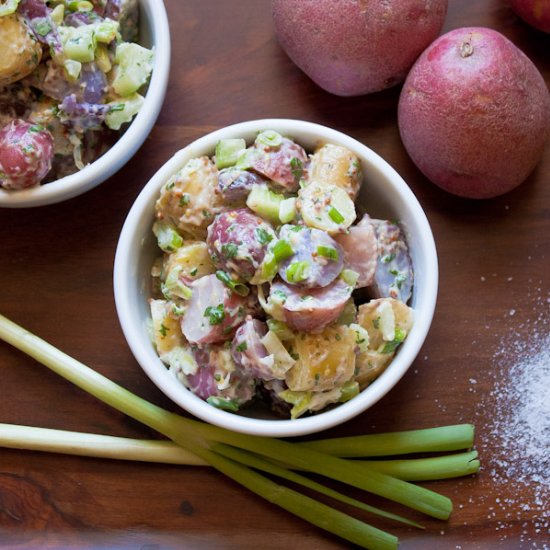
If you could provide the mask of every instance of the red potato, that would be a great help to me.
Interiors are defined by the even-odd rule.
[[[510,0],[510,6],[517,15],[530,25],[544,32],[550,33],[550,0]]]
[[[39,125],[30,123],[16,118],[0,129],[0,188],[11,189],[25,189],[39,185],[51,168],[54,151],[53,137],[48,130]]]
[[[272,0],[272,14],[277,36],[282,47],[293,62],[324,90],[339,96],[357,96],[382,90],[402,82],[417,57],[440,33],[447,11],[447,0],[388,0],[381,2],[369,2],[362,0]]]
[[[550,133],[550,95],[540,72],[524,53],[500,33],[487,28],[473,27],[454,30],[440,37],[425,50],[411,70],[402,88],[398,109],[398,124],[403,143],[413,162],[432,182],[451,193],[465,197],[478,199],[494,197],[510,191],[525,180],[541,158],[546,141]]]

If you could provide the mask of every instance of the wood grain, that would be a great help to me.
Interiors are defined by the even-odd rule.
[[[402,538],[402,549],[541,548],[548,540],[548,525],[540,522],[548,503],[534,505],[534,486],[496,484],[492,471],[502,451],[489,427],[498,411],[492,391],[497,379],[497,358],[507,338],[529,338],[533,326],[549,333],[548,298],[550,294],[550,144],[536,170],[521,187],[502,197],[477,203],[452,197],[428,182],[410,161],[400,141],[395,117],[399,88],[359,98],[339,99],[320,90],[290,62],[275,40],[268,0],[166,0],[172,34],[173,59],[168,94],[157,124],[136,157],[115,176],[91,192],[61,204],[25,210],[0,209],[0,259],[1,273],[0,312],[139,395],[167,408],[177,410],[145,377],[128,349],[119,326],[113,302],[112,267],[118,234],[133,200],[151,175],[177,150],[203,134],[233,122],[264,117],[286,117],[315,121],[348,133],[379,153],[400,172],[424,206],[435,235],[440,264],[440,291],[432,331],[411,369],[393,391],[363,415],[329,432],[331,436],[415,428],[474,421],[484,469],[478,477],[427,484],[452,498],[456,507],[449,522],[425,521],[425,532],[381,524]],[[342,548],[342,542],[265,502],[207,468],[139,464],[0,449],[0,546],[7,548],[217,549]],[[102,405],[7,345],[0,344],[0,421],[136,437],[155,437],[149,430]],[[505,34],[530,56],[550,84],[550,36],[533,30],[516,18],[505,1],[489,0],[451,0],[444,30],[470,25],[491,27]]]

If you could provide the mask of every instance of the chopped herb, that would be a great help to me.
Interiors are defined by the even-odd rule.
[[[235,258],[238,252],[238,247],[236,244],[232,243],[227,243],[222,245],[221,250],[222,254],[228,259],[230,259]]]
[[[161,326],[159,330],[160,334],[164,337],[166,337],[168,332],[170,329],[163,324],[161,324]]]
[[[225,317],[225,313],[224,309],[223,304],[219,304],[217,307],[211,306],[207,307],[204,312],[204,317],[208,317],[209,323],[212,326],[221,324]]]
[[[236,346],[236,351],[241,352],[247,350],[247,344],[245,340],[244,342],[242,342]]]
[[[196,267],[194,268],[190,271],[190,276],[195,277],[197,274],[198,270]]]
[[[384,263],[389,263],[395,259],[395,254],[391,253],[392,254],[387,254],[382,257],[381,260]]]
[[[340,334],[336,333],[335,335],[335,339],[336,341],[340,341],[341,339],[341,338]]]
[[[262,227],[258,227],[255,229],[255,233],[259,243],[263,245],[267,244],[272,241],[273,237],[270,233],[263,228]]]
[[[301,160],[295,157],[293,157],[290,161],[291,172],[295,180],[295,181],[299,181],[301,179],[303,172],[303,165]]]
[[[179,202],[179,206],[184,206],[190,203],[190,195],[187,193],[185,193],[180,197]]]

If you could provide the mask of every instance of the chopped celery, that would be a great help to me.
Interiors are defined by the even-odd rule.
[[[70,59],[66,59],[63,64],[68,81],[72,82],[76,82],[80,76],[82,65],[79,61],[77,61]]]
[[[279,224],[279,210],[280,204],[284,197],[282,194],[279,194],[272,191],[265,185],[253,185],[253,186],[247,198],[246,204],[249,208],[263,218],[275,224]]]
[[[20,0],[7,0],[1,4],[0,5],[0,16],[5,16],[13,14],[17,9]]]
[[[59,26],[58,30],[66,57],[69,59],[83,63],[94,61],[95,46],[94,39],[94,33],[95,25],[82,25],[78,27]]]
[[[282,200],[279,206],[279,218],[282,224],[289,223],[294,220],[296,213],[296,197],[290,197],[290,198]]]
[[[115,58],[114,77],[112,85],[115,92],[119,95],[123,97],[129,96],[140,89],[148,80],[153,67],[153,50],[145,48],[135,43],[122,43],[117,46]]]
[[[215,160],[217,168],[221,169],[235,165],[240,156],[242,155],[246,148],[246,143],[244,139],[238,138],[226,138],[218,141],[215,151]]]
[[[107,113],[105,121],[108,127],[113,130],[119,130],[123,124],[131,122],[133,118],[139,111],[144,101],[144,97],[137,93],[131,95],[109,103],[112,109]]]

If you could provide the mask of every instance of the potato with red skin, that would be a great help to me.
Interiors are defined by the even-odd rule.
[[[37,186],[47,174],[51,168],[54,154],[54,144],[52,135],[48,130],[37,124],[33,124],[16,118],[0,129],[0,188],[19,190]]]
[[[362,0],[272,0],[272,15],[278,40],[289,57],[301,69],[319,86],[330,93],[341,96],[356,96],[383,90],[403,81],[408,71],[418,56],[440,33],[447,11],[447,0],[387,0],[383,2]]]
[[[545,32],[550,33],[550,0],[510,0],[510,5],[512,9],[520,18],[533,27]]]
[[[511,190],[523,182],[533,170],[543,154],[545,143],[550,133],[550,95],[543,77],[528,57],[503,35],[491,29],[479,27],[454,29],[434,41],[418,59],[408,75],[401,92],[398,109],[398,124],[403,144],[414,163],[432,182],[451,193],[465,197],[479,199],[499,196]]]

